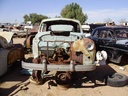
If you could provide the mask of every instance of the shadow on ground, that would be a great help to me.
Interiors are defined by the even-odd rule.
[[[73,72],[72,77],[72,81],[70,85],[70,88],[92,88],[102,86],[106,86],[106,77],[110,75],[111,75],[116,72],[115,70],[108,65],[105,65],[101,66],[97,66],[96,70],[88,72]],[[55,80],[55,77],[49,79],[48,80],[47,78],[49,86],[56,86],[58,85],[54,83],[56,82],[52,82]],[[50,87],[49,88],[50,90]]]
[[[73,78],[72,83],[70,87],[73,88],[87,88],[92,87],[90,88],[101,86],[105,86],[105,83],[101,83],[103,82],[104,82],[104,78],[109,75],[114,73],[117,72],[108,65],[101,65],[103,66],[98,66],[97,65],[96,70],[89,72],[74,72],[73,74]],[[20,88],[21,88],[22,90],[21,85],[25,84],[26,87],[29,83],[27,82],[26,84],[27,79],[28,81],[29,76],[27,75],[21,75],[20,73],[22,69],[21,64],[16,62],[12,67],[10,67],[8,72],[4,76],[0,77],[0,81],[1,85],[5,83],[6,82],[17,82],[17,81],[21,83],[14,84],[16,85],[9,87],[11,88],[0,88],[0,96],[12,96],[8,94],[10,94],[17,89]],[[48,82],[49,86],[56,86],[56,84],[52,84],[55,82],[51,82],[56,78],[53,77],[52,79],[50,76],[50,79],[46,79],[48,80],[44,83]],[[32,58],[28,58],[28,59],[24,61],[28,62],[31,62],[32,60]],[[88,83],[91,84],[93,83],[95,85],[88,85],[90,86],[85,85]],[[21,90],[19,89],[19,90],[15,92],[15,94],[19,91]],[[97,83],[98,80],[100,83]]]
[[[11,66],[8,68],[8,72],[4,75],[0,77],[0,96],[10,96],[12,95],[8,95],[17,89],[19,89],[17,92],[21,90],[22,90],[23,87],[28,85],[30,83],[28,81],[29,75],[22,75],[21,73],[22,67],[21,66],[21,62],[18,61],[16,62]],[[14,83],[13,86],[9,85],[8,83],[6,84],[4,83],[9,82]],[[31,62],[32,58],[30,58],[25,61],[30,62]],[[10,86],[12,87],[7,88],[5,87]]]
[[[85,88],[92,87],[90,88],[101,86],[105,86],[106,84],[106,80],[107,76],[111,75],[116,72],[115,70],[108,65],[104,65],[100,66],[97,66],[96,70],[88,72],[77,73],[73,74],[76,76],[73,76],[75,80],[71,86],[71,87],[80,88]]]

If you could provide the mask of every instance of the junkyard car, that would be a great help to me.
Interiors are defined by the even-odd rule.
[[[28,29],[28,31],[26,33],[26,38],[24,42],[24,48],[26,53],[33,51],[32,50],[32,43],[33,39],[37,33],[38,29],[38,26],[33,26],[33,28],[32,29]]]
[[[56,18],[52,19],[46,19],[42,21],[39,27],[38,33],[36,35],[33,40],[32,49],[33,54],[34,58],[38,58],[42,54],[46,54],[46,56],[43,60],[42,64],[36,64],[32,63],[22,62],[22,67],[24,68],[38,70],[42,70],[42,73],[44,73],[44,71],[53,71],[51,70],[60,71],[71,71],[69,72],[76,71],[91,71],[95,69],[96,67],[95,62],[94,64],[95,57],[96,48],[95,50],[95,44],[92,39],[86,38],[84,36],[80,22],[78,20],[62,18]],[[49,64],[46,63],[47,60]]]
[[[14,33],[10,32],[0,32],[0,76],[1,76],[5,73],[7,72],[8,67],[12,65],[12,64],[18,60],[23,60],[24,59],[24,55],[23,46],[20,44],[13,44],[13,38],[12,38]]]
[[[35,36],[37,32],[31,32],[27,37],[24,42],[24,49],[26,53],[33,51],[32,50],[32,43],[33,39]]]
[[[97,51],[104,50],[107,52],[108,56],[108,60],[110,60],[112,62],[117,63],[121,63],[121,60],[124,56],[124,58],[128,57],[128,27],[122,26],[106,26],[102,27],[99,27],[95,29],[92,33],[90,38],[95,41],[97,49]]]
[[[97,27],[104,26],[106,25],[103,23],[104,24],[100,23],[102,24],[98,23],[100,24],[86,24],[82,25],[82,28],[85,35],[85,37],[87,37],[91,36],[92,31]]]

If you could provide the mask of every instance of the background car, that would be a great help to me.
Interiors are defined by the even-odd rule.
[[[32,51],[32,43],[33,39],[37,33],[38,31],[38,27],[40,26],[33,26],[33,28],[28,30],[28,32],[26,32],[26,38],[24,42],[24,47],[25,53],[33,52]]]
[[[85,37],[89,37],[91,34],[91,33],[96,27],[105,26],[105,23],[100,23],[96,24],[86,24],[82,25],[83,32],[85,35]]]
[[[24,60],[24,50],[22,45],[20,44],[13,44],[13,34],[15,33],[9,32],[0,32],[0,76],[1,76],[5,73],[7,72],[8,67],[12,65],[12,64],[18,60]]]
[[[121,63],[121,59],[124,58],[128,57],[128,27],[122,26],[101,26],[103,27],[98,27],[94,29],[90,37],[89,38],[93,39],[96,45],[97,51],[104,50],[107,52],[108,56],[108,60],[109,60],[115,63]],[[125,61],[127,62],[127,58]]]

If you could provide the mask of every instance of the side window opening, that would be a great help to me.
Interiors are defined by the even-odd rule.
[[[46,30],[46,24],[42,23],[44,24],[41,24],[41,26],[39,30],[41,32],[47,31]]]
[[[99,30],[96,30],[96,31],[93,36],[95,37],[99,37]]]
[[[110,33],[109,32],[107,38],[112,38],[112,37]]]
[[[99,38],[109,39],[113,38],[112,32],[108,30],[99,30],[101,31],[97,33],[99,33],[99,37],[98,35]]]
[[[128,30],[126,29],[117,29],[119,30],[115,30],[115,31],[117,38],[127,38],[128,36]]]
[[[99,38],[106,38],[107,36],[107,31],[105,30],[100,30],[99,34]]]

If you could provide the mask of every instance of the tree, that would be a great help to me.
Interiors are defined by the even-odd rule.
[[[87,15],[82,12],[82,8],[76,3],[72,3],[70,4],[65,6],[61,11],[61,16],[65,18],[77,19],[78,20],[81,22],[82,25],[87,19],[88,18]]]
[[[26,13],[23,18],[24,18],[24,19],[25,24],[28,20],[29,22],[29,17]]]
[[[61,16],[55,16],[55,18],[61,18]]]
[[[40,23],[43,19],[47,19],[48,17],[44,15],[33,13],[32,13],[28,15],[26,14],[23,16],[25,24],[27,21],[31,21],[33,23],[31,24]]]

